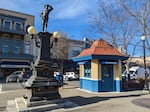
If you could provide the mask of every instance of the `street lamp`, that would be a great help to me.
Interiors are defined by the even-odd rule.
[[[33,37],[36,33],[36,30],[34,26],[30,26],[27,30],[27,32],[31,35],[32,39]]]
[[[31,35],[31,40],[36,34],[36,30],[34,26],[30,26],[27,30],[28,34]],[[52,37],[56,40],[59,38],[60,38],[60,33],[56,31],[54,32]]]
[[[28,33],[31,37],[31,39],[35,39],[36,46],[39,47],[40,47],[39,44],[41,43],[38,41],[38,37],[36,35],[36,30],[34,26],[30,26],[27,30]],[[60,39],[60,33],[56,31],[54,32],[53,32],[52,36],[50,38],[52,37],[53,39],[51,43],[50,48],[54,47],[53,46],[53,42],[56,42],[57,43],[59,37]],[[39,34],[38,33],[38,35],[39,35]]]
[[[144,67],[145,73],[144,71],[145,75],[145,79],[144,86],[143,90],[148,90],[147,76],[146,65],[146,58],[145,45],[146,36],[144,34],[142,37],[141,35],[141,39],[143,42],[143,57],[144,63]]]

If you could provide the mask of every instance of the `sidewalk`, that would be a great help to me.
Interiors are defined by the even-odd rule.
[[[132,91],[116,93],[117,92],[109,92],[93,93],[82,90],[73,86],[67,87],[69,86],[65,86],[59,90],[63,98],[66,98],[75,103],[79,105],[82,108],[78,108],[70,111],[68,112],[122,112],[150,112],[150,96],[149,92],[145,91]],[[147,102],[145,104],[141,103],[146,107],[139,106],[139,101],[143,102]]]
[[[68,109],[67,112],[150,112],[150,95],[148,92],[142,91],[132,91],[116,93],[117,92],[109,92],[93,93],[79,89],[79,87],[66,85],[60,88],[60,93],[62,97],[63,98],[67,99],[77,104],[79,106],[71,109]],[[0,111],[5,109],[6,104],[7,100],[11,100],[16,98],[14,97],[21,97],[27,91],[23,89],[22,90],[20,89],[21,90],[16,90],[0,93],[0,104],[2,109],[0,109]],[[140,102],[146,102],[147,107],[138,106],[140,100]],[[5,105],[4,103],[5,101]],[[62,110],[61,112],[63,112]]]

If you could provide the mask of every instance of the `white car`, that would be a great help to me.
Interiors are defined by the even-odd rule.
[[[75,80],[79,79],[79,74],[77,74],[74,72],[66,72],[64,75],[64,80]]]
[[[32,72],[30,71],[24,71],[26,72],[20,71],[16,71],[10,74],[10,75],[6,77],[6,82],[18,82],[27,81],[30,77],[32,74]]]
[[[24,73],[21,71],[16,71],[10,74],[10,75],[6,77],[6,82],[14,82],[12,81],[16,82],[20,82],[24,79],[23,78]]]

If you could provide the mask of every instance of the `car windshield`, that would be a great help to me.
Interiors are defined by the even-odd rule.
[[[20,75],[22,73],[19,71],[17,71],[10,74],[11,75]]]

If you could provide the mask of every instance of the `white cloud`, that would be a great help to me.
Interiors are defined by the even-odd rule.
[[[75,17],[77,17],[81,15],[85,14],[89,11],[87,10],[90,10],[92,1],[90,0],[66,0],[62,2],[58,4],[57,3],[56,9],[55,18],[62,19],[66,19],[71,18],[71,19]]]

